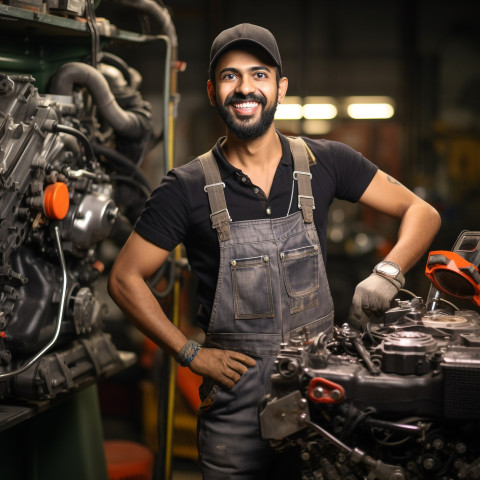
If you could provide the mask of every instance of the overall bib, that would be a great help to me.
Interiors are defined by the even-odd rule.
[[[200,157],[206,180],[205,190],[209,196],[212,224],[217,231],[220,243],[220,262],[216,292],[204,346],[239,351],[256,359],[256,366],[248,370],[230,391],[205,378],[200,390],[201,404],[199,415],[198,441],[199,457],[205,478],[209,480],[229,479],[264,480],[270,477],[290,479],[295,477],[283,469],[272,476],[272,470],[286,454],[278,455],[260,436],[258,424],[258,406],[263,397],[269,393],[270,379],[281,343],[298,336],[312,336],[331,330],[333,322],[333,304],[329,289],[319,240],[313,221],[313,207],[307,149],[301,139],[289,139],[294,161],[294,177],[298,183],[300,211],[282,218],[230,222],[217,163],[210,152]]]

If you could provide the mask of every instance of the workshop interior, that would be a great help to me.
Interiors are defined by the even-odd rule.
[[[210,44],[220,30],[244,21],[264,26],[276,35],[289,85],[288,96],[275,115],[277,128],[286,135],[337,140],[350,145],[431,204],[442,215],[442,227],[424,258],[407,274],[405,287],[385,315],[362,332],[349,325],[349,308],[355,287],[393,246],[398,225],[394,220],[359,206],[335,200],[330,209],[326,267],[335,307],[334,337],[296,338],[281,347],[271,379],[271,392],[259,406],[260,434],[278,451],[300,446],[303,479],[451,480],[480,478],[480,218],[480,30],[470,2],[419,1],[231,0],[0,0],[0,478],[8,480],[200,480],[197,464],[196,423],[201,378],[177,364],[130,324],[108,296],[106,285],[110,269],[152,190],[169,170],[209,150],[224,129],[207,99],[206,88]],[[180,245],[147,283],[174,324],[201,343],[202,331],[196,323],[195,281]]]

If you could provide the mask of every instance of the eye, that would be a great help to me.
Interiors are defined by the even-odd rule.
[[[259,78],[263,79],[268,78],[267,74],[264,72],[256,72],[255,75],[256,78]]]
[[[236,78],[236,75],[234,73],[228,72],[230,73],[226,73],[220,78],[223,80],[232,80]]]

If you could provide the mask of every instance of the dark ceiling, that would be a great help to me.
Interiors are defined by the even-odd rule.
[[[213,38],[223,29],[242,22],[256,23],[270,29],[276,37],[282,54],[285,74],[289,79],[289,95],[312,95],[346,96],[351,95],[390,95],[396,100],[398,120],[419,134],[428,130],[432,120],[444,120],[460,128],[478,127],[480,101],[480,38],[478,21],[472,10],[474,4],[468,1],[398,0],[385,1],[325,0],[302,0],[294,2],[283,0],[172,0],[167,3],[178,36],[178,58],[187,64],[186,70],[178,75],[178,91],[182,97],[178,114],[192,117],[192,109],[209,108],[205,92],[209,51]],[[155,95],[161,82],[159,67],[163,53],[157,44],[142,51],[132,50],[131,59],[144,76],[144,92]],[[113,22],[124,28],[138,30],[138,19],[129,11],[112,11],[111,4],[105,0],[97,12],[113,18]]]
[[[474,204],[479,201],[480,165],[480,32],[473,2],[462,0],[454,2],[442,0],[367,0],[300,0],[295,2],[283,0],[171,0],[165,4],[171,14],[178,38],[178,58],[187,64],[186,70],[178,75],[178,92],[180,96],[176,125],[175,164],[182,164],[210,148],[223,129],[208,101],[206,94],[207,67],[211,42],[222,29],[244,22],[260,24],[274,32],[281,51],[285,74],[289,79],[289,95],[313,95],[343,96],[352,95],[389,95],[396,101],[396,114],[390,122],[350,123],[338,120],[333,127],[332,136],[350,144],[382,166],[382,162],[396,170],[407,186],[424,188],[446,214],[451,210],[451,228],[455,233],[460,228],[477,229],[477,210]],[[145,96],[155,105],[161,105],[164,47],[157,43],[140,49],[121,46],[119,52],[143,74]],[[138,30],[138,19],[129,12],[113,11],[110,2],[103,0],[96,14],[107,16],[121,28]]]

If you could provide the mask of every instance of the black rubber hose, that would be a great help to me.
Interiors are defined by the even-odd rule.
[[[60,124],[58,122],[51,120],[47,120],[44,124],[44,128],[49,131],[57,133],[65,133],[71,135],[80,140],[84,147],[87,160],[94,164],[96,159],[94,151],[91,144],[89,140],[85,134],[79,130],[69,126]]]
[[[54,94],[71,96],[75,85],[85,86],[90,92],[101,115],[108,121],[115,131],[128,138],[142,138],[146,130],[144,124],[147,115],[142,115],[136,112],[125,111],[119,106],[105,78],[102,73],[91,66],[80,62],[70,62],[61,66],[54,75],[51,80],[50,92]]]
[[[100,52],[98,56],[100,63],[105,63],[114,67],[118,69],[122,74],[127,82],[128,86],[132,86],[132,77],[128,65],[124,60],[110,52]]]
[[[147,179],[135,164],[126,157],[119,152],[115,150],[108,148],[96,143],[92,145],[94,152],[98,155],[103,155],[109,160],[110,160],[114,167],[116,166],[120,166],[126,169],[130,173],[134,175],[136,179],[150,191],[152,190]]]
[[[111,177],[114,181],[126,183],[135,187],[147,198],[150,196],[151,190],[143,185],[143,183],[136,181],[134,178],[123,175],[115,175]]]

